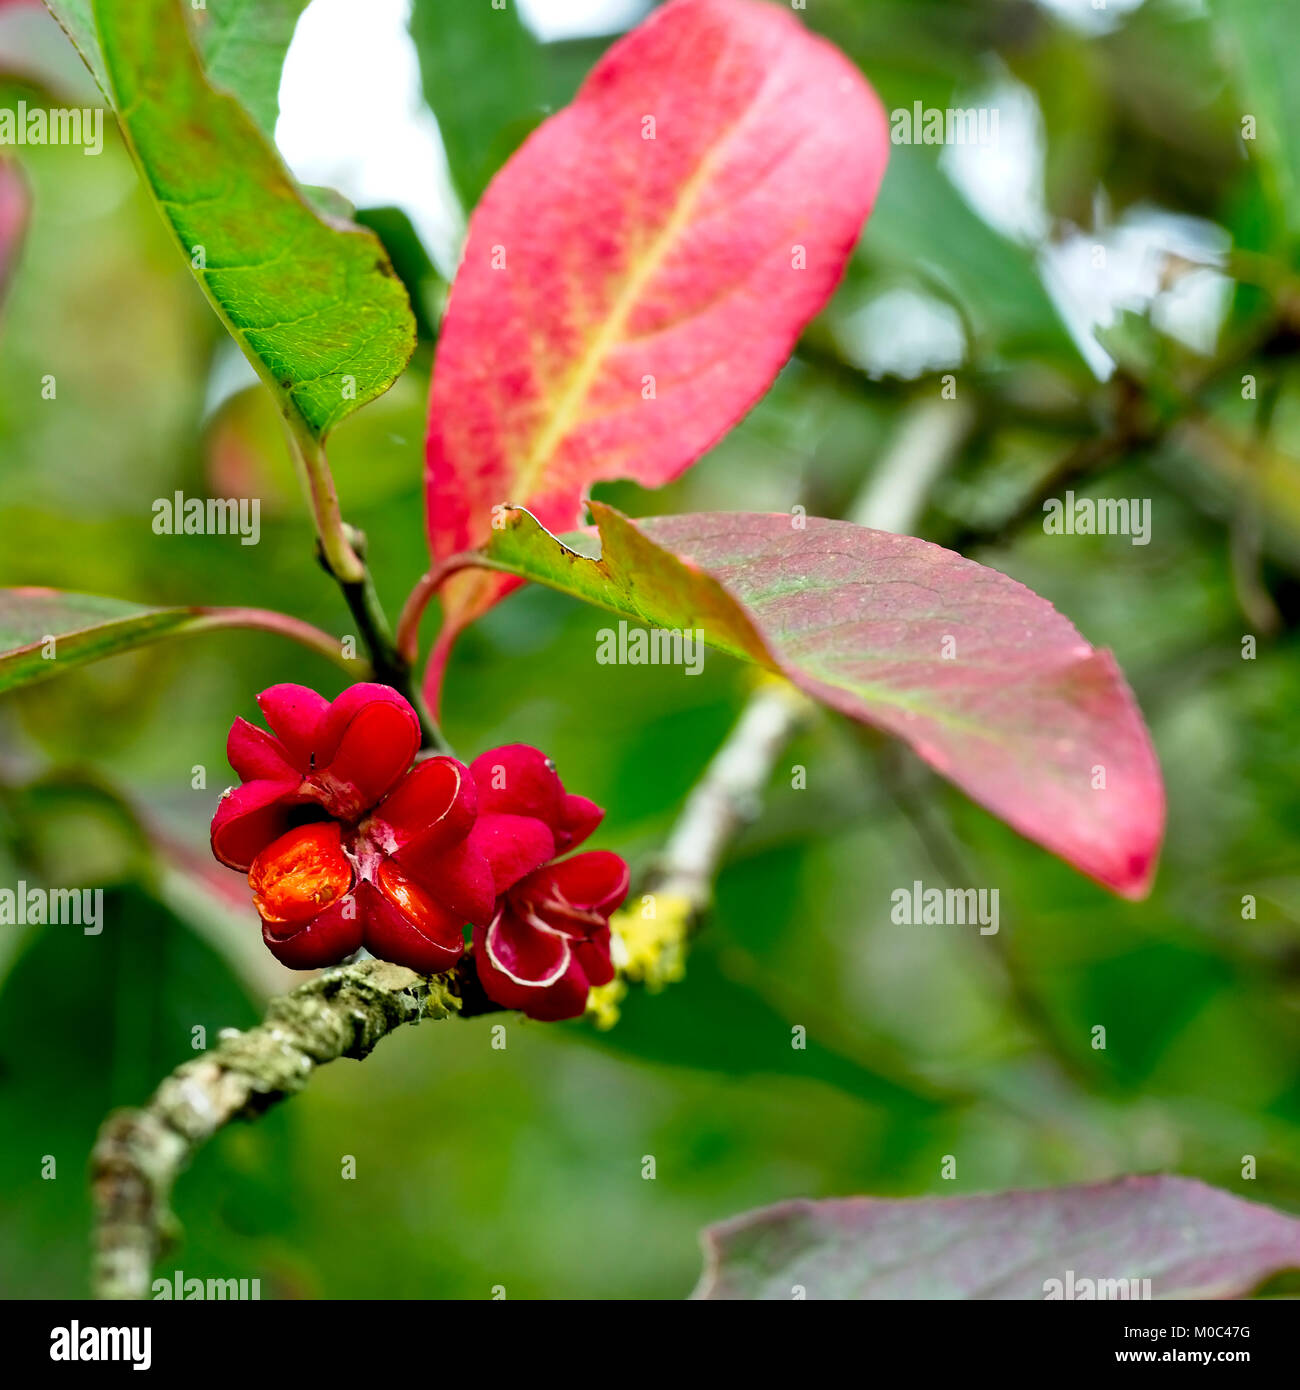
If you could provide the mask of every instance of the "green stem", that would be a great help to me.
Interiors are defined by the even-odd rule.
[[[308,430],[289,421],[289,434],[292,451],[303,481],[318,538],[318,557],[324,569],[335,579],[354,618],[373,667],[374,679],[399,691],[414,707],[421,723],[423,747],[450,753],[450,747],[412,680],[412,664],[398,650],[364,558],[365,537],[343,520],[339,499],[323,446]]]
[[[360,584],[366,579],[365,565],[351,543],[342,515],[335,484],[321,442],[304,427],[289,421],[289,436],[293,455],[302,479],[323,555],[330,573],[342,584]]]
[[[437,722],[428,709],[422,694],[413,679],[412,665],[398,649],[365,560],[365,536],[345,525],[344,538],[352,554],[356,556],[361,568],[360,577],[355,581],[342,579],[332,570],[322,544],[318,557],[323,567],[335,577],[358,628],[358,634],[369,653],[374,670],[374,679],[395,689],[411,703],[420,721],[424,747],[443,753],[451,753],[451,747]]]

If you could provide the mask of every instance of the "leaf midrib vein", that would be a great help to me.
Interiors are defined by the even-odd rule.
[[[540,434],[516,478],[516,495],[525,499],[533,496],[555,450],[576,426],[581,417],[582,408],[611,351],[620,343],[624,329],[646,286],[652,281],[696,209],[701,193],[735,135],[762,104],[767,87],[765,82],[746,106],[726,128],[683,185],[672,213],[640,262],[626,280],[611,311],[592,340],[588,351],[576,366],[547,425]]]

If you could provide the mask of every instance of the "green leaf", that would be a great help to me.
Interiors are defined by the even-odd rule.
[[[494,7],[492,0],[414,0],[409,27],[418,52],[425,98],[436,115],[456,190],[466,209],[474,207],[495,172],[542,115],[541,47],[521,23],[513,2],[506,9]]]
[[[398,207],[385,205],[357,210],[354,220],[375,233],[380,239],[407,292],[422,340],[435,339],[450,287],[439,273],[407,213]],[[421,389],[421,394],[427,395],[427,382]]]
[[[279,111],[279,88],[285,58],[300,16],[309,0],[214,0],[206,9],[192,10],[192,21],[207,74],[214,85],[236,96],[269,140],[273,140]]]
[[[269,140],[273,140],[279,112],[278,94],[285,58],[299,18],[309,0],[221,0],[210,9],[189,9],[191,35],[213,84],[235,96]],[[102,52],[93,11],[94,0],[44,0],[47,7],[68,36],[106,96],[112,101],[112,88]]]
[[[867,1060],[849,1056],[810,1037],[800,1051],[791,1047],[791,1020],[751,988],[728,977],[716,953],[701,949],[692,951],[684,980],[659,994],[634,989],[620,1005],[620,1021],[607,1032],[576,1030],[574,1035],[617,1052],[664,1064],[694,1068],[736,1077],[781,1076],[830,1085],[869,1104],[911,1119],[933,1115],[945,1104],[941,1093],[908,1074],[906,1067],[889,1058]]]
[[[1210,9],[1224,41],[1223,46],[1237,78],[1237,92],[1242,104],[1241,116],[1254,118],[1255,136],[1244,148],[1263,159],[1269,191],[1283,210],[1292,233],[1300,233],[1300,85],[1295,82],[1293,56],[1296,14],[1293,0],[1212,0]]]
[[[695,630],[713,647],[772,669],[827,706],[903,740],[927,763],[1008,824],[1119,894],[1140,898],[1148,891],[1164,826],[1164,794],[1159,769],[1140,713],[1110,653],[1094,650],[1050,604],[1005,576],[929,543],[847,523],[781,515],[721,513],[655,518],[634,523],[600,502],[590,504],[600,531],[601,559],[580,554],[547,533],[518,507],[500,514],[484,556],[489,566],[569,592],[640,623],[688,634]]]
[[[182,608],[150,608],[99,596],[60,593],[50,590],[14,589],[0,591],[0,692],[30,684],[87,663],[197,628],[202,622],[202,610]]]
[[[273,140],[279,112],[278,95],[285,58],[299,18],[309,0],[215,0],[211,8],[187,8],[193,36],[211,81],[237,98],[267,137]],[[91,0],[46,0],[47,6],[68,35],[107,96],[112,95],[96,31]]]
[[[63,29],[107,97],[111,100],[112,93],[99,44],[92,7],[92,0],[45,0],[46,7]]]
[[[0,692],[31,684],[95,661],[167,638],[214,628],[241,627],[283,632],[333,660],[342,660],[330,638],[285,615],[250,609],[193,607],[149,607],[101,596],[66,593],[49,589],[0,589]]]
[[[29,784],[8,789],[14,851],[24,868],[34,870],[45,883],[110,885],[147,877],[151,869],[154,849],[147,830],[129,804],[108,784],[71,770],[52,770]]]
[[[1218,1298],[1243,1296],[1280,1271],[1300,1267],[1300,1220],[1188,1178],[1144,1175],[1087,1186],[962,1197],[891,1200],[860,1197],[822,1201],[794,1201],[751,1212],[704,1231],[706,1269],[694,1298],[789,1301],[800,1288],[808,1299],[907,1299]]]
[[[415,346],[415,326],[406,294],[376,236],[316,212],[241,104],[208,84],[177,0],[133,0],[131,6],[92,0],[99,45],[94,48],[84,6],[54,6],[89,65],[106,84],[124,134],[150,190],[213,306],[276,397],[292,426],[319,439],[343,417],[386,390],[402,372]]]

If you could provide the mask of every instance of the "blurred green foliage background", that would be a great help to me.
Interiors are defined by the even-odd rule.
[[[847,282],[767,399],[717,451],[660,496],[617,485],[600,494],[637,514],[712,508],[848,513],[880,460],[953,374],[968,421],[917,532],[961,547],[1048,596],[1095,645],[1114,647],[1150,722],[1167,778],[1171,817],[1161,873],[1147,903],[1123,904],[1024,842],[900,754],[827,717],[788,752],[762,815],[736,846],[683,984],[629,999],[617,1028],[508,1022],[506,1051],[490,1048],[491,1019],[403,1030],[365,1062],[326,1067],[303,1096],[212,1143],[178,1187],[183,1239],[162,1273],[261,1279],[267,1297],[616,1297],[686,1295],[697,1274],[702,1224],[788,1196],[950,1194],[1169,1169],[1300,1211],[1300,741],[1300,590],[1300,280],[1300,116],[1286,63],[1295,17],[1286,4],[1150,0],[1097,11],[1065,0],[809,0],[803,18],[857,59],[888,107],[993,105],[1002,115],[998,154],[900,144]],[[104,885],[106,930],[0,927],[0,1295],[83,1295],[90,1226],[84,1167],[98,1122],[193,1054],[194,1030],[248,1025],[289,978],[261,949],[255,916],[204,862],[207,823],[226,780],[224,732],[266,684],[294,679],[337,694],[339,672],[273,636],[223,632],[158,647],[51,681],[0,704],[0,884]],[[71,147],[15,151],[33,194],[32,227],[0,321],[0,579],[165,603],[258,604],[347,632],[346,610],[312,557],[312,538],[269,401],[231,371],[231,351],[111,131],[99,159]],[[646,863],[747,695],[747,672],[711,656],[702,675],[595,663],[600,613],[531,589],[491,613],[458,647],[447,686],[445,723],[462,753],[521,739],[550,750],[568,784],[610,808],[599,842]],[[416,0],[412,29],[456,189],[467,204],[543,112],[565,102],[610,35],[541,42],[515,18],[469,0]],[[424,341],[406,378],[338,431],[330,452],[347,516],[370,535],[372,566],[391,615],[424,567],[421,446],[432,341],[446,286],[408,218],[393,208],[362,211],[385,238],[422,314]],[[93,97],[61,34],[36,11],[0,18],[0,104]],[[1001,890],[1001,932],[890,924],[891,890],[944,876]],[[1039,500],[1068,486],[1086,495],[1152,499],[1152,539],[1044,535]],[[151,504],[173,493],[262,498],[262,540],[153,534]]]

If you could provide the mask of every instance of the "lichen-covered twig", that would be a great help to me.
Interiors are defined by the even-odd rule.
[[[224,1034],[217,1047],[172,1072],[143,1107],[116,1112],[105,1121],[91,1159],[92,1190],[97,1216],[93,1284],[97,1297],[115,1299],[147,1297],[154,1267],[173,1229],[169,1198],[175,1180],[197,1149],[232,1119],[255,1116],[276,1102],[301,1090],[317,1067],[343,1057],[364,1058],[382,1038],[403,1024],[445,1017],[461,1009],[460,980],[454,973],[429,978],[385,961],[367,960],[330,970],[270,1004],[264,1023],[247,1031]]]
[[[783,749],[814,712],[813,702],[785,680],[765,680],[751,697],[734,728],[691,791],[660,855],[655,859],[645,891],[669,898],[684,898],[697,914],[711,901],[714,882],[723,857],[736,835],[759,815],[764,791]]]

